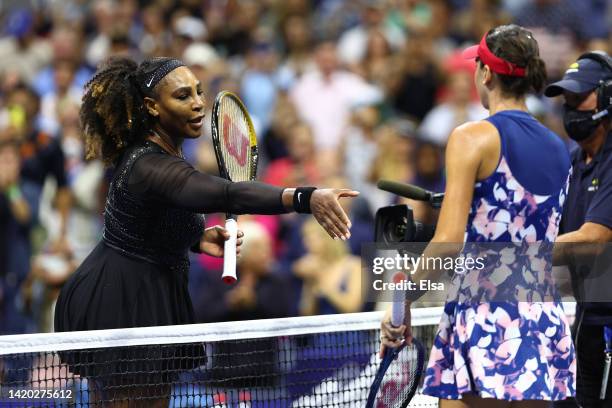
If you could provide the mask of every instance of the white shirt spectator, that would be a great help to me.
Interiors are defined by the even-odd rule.
[[[464,115],[459,115],[456,107],[449,103],[443,103],[433,108],[425,117],[419,129],[420,136],[426,140],[437,144],[441,146],[445,146],[448,138],[452,130],[457,126],[468,121],[476,121],[485,119],[488,115],[488,111],[484,109],[480,103],[470,103],[467,107]]]
[[[363,59],[365,55],[368,41],[369,33],[366,27],[360,25],[347,31],[340,37],[338,45],[338,54],[341,62],[351,65],[359,63]],[[402,30],[398,27],[389,25],[385,25],[381,30],[392,49],[396,50],[401,49],[405,42],[405,36]]]
[[[347,177],[351,188],[362,191],[370,184],[368,180],[372,166],[378,154],[378,145],[376,140],[367,139],[362,130],[357,127],[350,127],[346,135],[344,154],[344,173]]]
[[[48,41],[40,39],[35,40],[25,49],[20,48],[17,41],[12,37],[0,38],[0,61],[3,61],[0,65],[0,75],[4,75],[8,72],[16,72],[30,85],[39,71],[52,61],[53,51]]]
[[[60,130],[60,125],[58,122],[57,109],[61,99],[55,92],[49,93],[41,98],[40,119],[39,125],[41,130],[46,132],[53,136],[56,136]],[[68,99],[70,103],[80,105],[83,93],[81,89],[72,86],[64,97]]]
[[[336,71],[326,80],[318,70],[304,74],[291,91],[290,96],[301,118],[312,128],[317,149],[333,149],[337,148],[350,118],[350,107],[361,104],[367,105],[376,104],[382,100],[383,94],[379,88],[368,83],[359,76],[350,72]]]

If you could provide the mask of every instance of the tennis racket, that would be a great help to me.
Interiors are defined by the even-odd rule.
[[[254,180],[256,176],[258,158],[257,139],[251,119],[242,101],[233,93],[226,91],[222,91],[216,96],[212,110],[212,139],[220,176],[233,182]],[[236,251],[237,229],[237,216],[227,213],[225,227],[230,235],[230,239],[226,240],[224,246],[224,262],[222,280],[229,284],[236,282]]]
[[[407,407],[414,395],[419,385],[424,366],[425,349],[419,340],[413,337],[411,346],[404,343],[398,348],[387,348],[369,392],[366,408],[403,408]],[[395,327],[401,326],[404,319],[404,291],[394,291],[394,300],[392,309],[391,324]],[[403,273],[398,273],[393,278],[396,283],[407,276]]]

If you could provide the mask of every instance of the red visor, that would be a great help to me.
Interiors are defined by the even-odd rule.
[[[494,72],[499,74],[518,77],[525,77],[525,68],[519,67],[515,64],[498,57],[491,52],[486,43],[486,34],[485,34],[479,44],[467,48],[462,52],[462,56],[466,59],[473,59],[477,57]]]

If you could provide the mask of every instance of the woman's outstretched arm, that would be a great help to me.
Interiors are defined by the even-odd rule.
[[[134,164],[128,183],[130,191],[139,194],[145,194],[153,199],[157,199],[178,207],[201,213],[227,212],[235,214],[279,214],[294,211],[293,200],[295,189],[284,189],[256,181],[232,182],[225,179],[200,172],[182,159],[162,153],[150,153],[138,159]],[[349,238],[350,221],[338,201],[340,197],[353,197],[359,193],[350,190],[320,189],[313,193],[310,200],[310,210],[317,220],[332,237]]]

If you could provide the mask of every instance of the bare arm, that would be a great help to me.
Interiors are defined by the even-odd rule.
[[[612,241],[612,229],[606,226],[592,222],[585,222],[578,230],[558,236],[555,245],[553,252],[553,265],[566,265],[570,263],[570,259],[575,256],[597,256],[603,248],[599,244],[604,244]],[[584,244],[582,245],[574,245],[576,244]]]
[[[572,242],[595,243],[606,243],[612,241],[612,229],[606,226],[592,222],[585,222],[579,230],[560,235],[555,242]]]
[[[434,237],[423,253],[424,258],[432,258],[454,256],[460,251],[464,238],[468,217],[473,196],[474,185],[481,172],[490,172],[491,163],[485,163],[483,167],[483,157],[491,150],[495,148],[488,126],[484,126],[479,123],[469,123],[454,130],[449,139],[446,151],[447,181],[445,195]],[[427,280],[435,280],[441,271],[419,269],[413,274],[412,281]],[[419,296],[426,292],[419,292]]]

